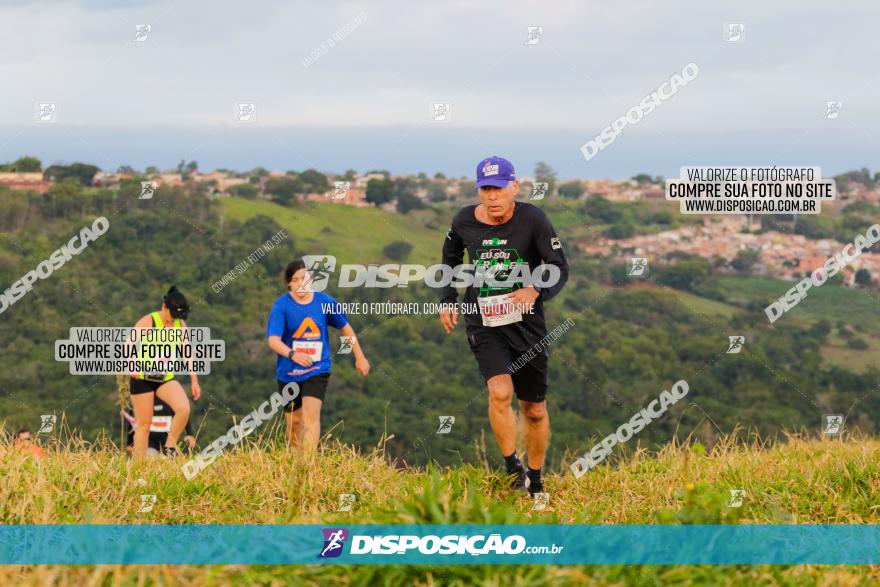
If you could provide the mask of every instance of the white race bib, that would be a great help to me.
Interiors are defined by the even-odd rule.
[[[171,427],[172,416],[156,416],[154,415],[152,419],[150,428],[150,432],[165,433],[169,432]]]
[[[518,322],[522,321],[522,314],[521,310],[516,309],[513,301],[505,294],[478,298],[478,301],[483,325],[489,327],[494,327]]]
[[[321,360],[323,347],[323,341],[308,341],[292,340],[292,349],[296,352],[302,353],[308,356],[313,362],[317,362]]]

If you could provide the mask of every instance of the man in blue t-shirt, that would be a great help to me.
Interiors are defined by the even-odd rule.
[[[320,438],[320,411],[325,395],[332,364],[329,346],[328,325],[339,329],[354,353],[356,370],[363,376],[368,376],[370,366],[347,318],[335,300],[324,292],[313,292],[309,286],[311,281],[302,259],[296,259],[287,265],[284,277],[289,292],[276,300],[269,315],[267,330],[268,345],[276,354],[276,376],[279,391],[293,381],[299,386],[299,393],[294,401],[285,406],[289,446],[301,444],[310,450],[316,447]]]

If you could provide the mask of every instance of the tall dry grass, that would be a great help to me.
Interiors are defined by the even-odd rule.
[[[221,524],[467,523],[880,523],[880,439],[851,437],[843,441],[791,437],[779,444],[735,435],[724,439],[707,452],[699,443],[671,444],[654,455],[640,449],[618,462],[601,466],[578,479],[570,475],[550,475],[545,483],[551,499],[546,511],[531,511],[531,500],[510,492],[501,476],[485,467],[467,466],[445,470],[398,468],[388,462],[382,444],[365,454],[338,443],[327,443],[318,454],[306,455],[281,447],[269,432],[226,452],[193,480],[183,478],[179,461],[159,459],[136,465],[106,437],[93,444],[69,436],[50,444],[42,461],[9,449],[0,460],[0,518],[4,524],[43,523],[217,523]],[[795,585],[870,585],[880,582],[880,575],[870,567],[432,567],[305,567],[86,566],[80,567],[0,567],[0,585],[287,585],[457,584],[518,585],[568,584]],[[745,489],[747,496],[741,508],[726,507],[732,488]],[[352,493],[357,496],[352,512],[338,512],[339,494]],[[138,513],[141,494],[155,494],[158,500],[150,513]]]

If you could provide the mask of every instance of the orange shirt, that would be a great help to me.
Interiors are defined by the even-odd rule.
[[[32,443],[25,447],[20,447],[19,450],[34,455],[37,459],[42,459],[44,455],[43,449],[37,445]]]

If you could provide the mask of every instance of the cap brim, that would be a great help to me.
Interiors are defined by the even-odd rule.
[[[485,178],[487,179],[480,180],[476,182],[476,186],[479,190],[479,188],[487,186],[491,186],[495,187],[502,188],[506,187],[512,180],[508,180],[497,178]]]

